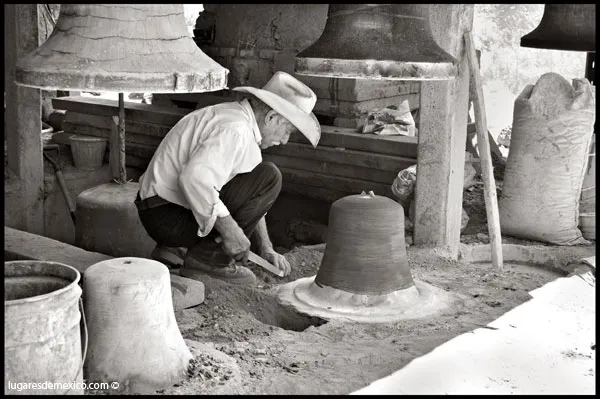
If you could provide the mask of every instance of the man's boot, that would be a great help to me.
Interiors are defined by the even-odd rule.
[[[256,285],[256,277],[252,271],[244,266],[236,265],[234,259],[225,253],[219,244],[210,241],[210,239],[204,239],[198,244],[188,249],[187,253],[184,259],[183,267],[180,270],[180,275],[186,277],[194,279],[199,279],[203,275],[229,282],[233,284],[252,285]]]
[[[171,247],[161,246],[157,244],[151,254],[151,258],[160,262],[166,265],[170,268],[179,268],[183,266],[185,254],[186,254],[187,250],[185,247]]]

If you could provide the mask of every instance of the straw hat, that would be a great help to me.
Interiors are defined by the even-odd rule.
[[[312,112],[317,100],[316,94],[306,85],[289,74],[280,71],[275,73],[262,89],[246,86],[232,88],[236,91],[249,93],[257,97],[290,122],[316,147],[321,135],[321,130],[320,125],[316,117]]]

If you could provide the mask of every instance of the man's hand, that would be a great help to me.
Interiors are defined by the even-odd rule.
[[[271,263],[279,269],[283,271],[284,277],[288,275],[291,271],[291,267],[287,259],[282,255],[278,253],[273,249],[269,248],[270,249],[265,249],[261,251],[261,257]]]
[[[222,237],[220,241],[224,250],[228,255],[232,256],[235,260],[244,264],[247,262],[250,248],[250,241],[243,231],[231,216],[216,219],[215,227]]]

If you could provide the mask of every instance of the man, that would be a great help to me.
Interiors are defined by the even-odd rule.
[[[275,145],[286,144],[291,134],[298,130],[316,147],[320,137],[320,126],[312,111],[316,102],[316,95],[310,88],[287,73],[277,72],[262,89],[250,87],[240,87],[232,89],[251,95],[241,101],[218,104],[193,111],[178,122],[165,137],[157,149],[146,171],[140,178],[140,187],[136,203],[140,219],[148,233],[158,244],[152,255],[156,259],[164,259],[173,255],[166,247],[187,247],[180,272],[182,276],[197,278],[204,274],[233,283],[253,285],[256,281],[255,273],[241,265],[246,263],[252,240],[259,255],[276,266],[287,275],[290,271],[290,265],[284,256],[274,251],[266,226],[265,215],[274,203],[281,189],[281,173],[273,163],[262,161],[261,150]]]

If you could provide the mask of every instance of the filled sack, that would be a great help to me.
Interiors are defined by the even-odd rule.
[[[502,192],[498,205],[502,234],[560,245],[573,245],[587,243],[578,227],[579,217],[579,201],[592,137],[595,118],[595,101],[591,85],[587,79],[574,79],[572,85],[557,73],[548,73],[541,76],[535,85],[528,85],[515,100],[510,150],[506,163]]]

